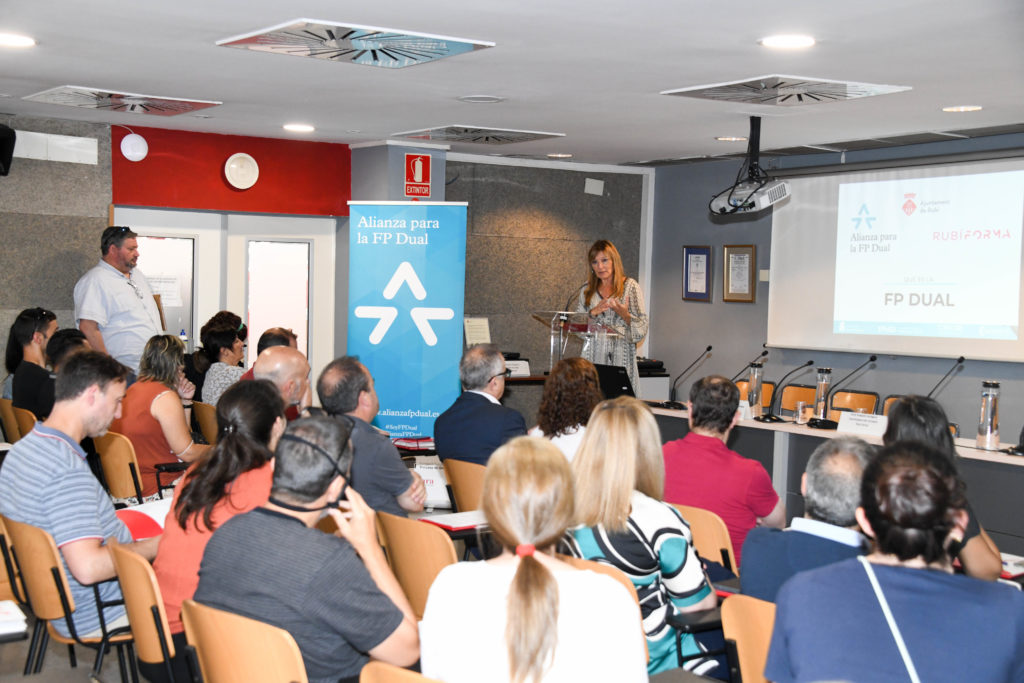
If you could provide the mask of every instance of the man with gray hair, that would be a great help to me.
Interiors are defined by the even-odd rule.
[[[863,471],[874,456],[875,448],[857,437],[840,437],[827,440],[817,447],[811,456],[801,482],[801,489],[805,502],[805,517],[793,519],[790,527],[784,530],[756,528],[749,533],[743,547],[741,575],[742,593],[773,602],[783,583],[795,574],[863,554],[867,548],[866,540],[859,532],[854,513],[860,504],[860,488]]]
[[[486,465],[491,454],[506,441],[526,433],[525,421],[520,413],[513,409],[502,406],[499,401],[504,392],[506,379],[509,375],[503,356],[495,344],[479,344],[471,347],[465,352],[460,362],[459,371],[463,392],[450,407],[435,420],[434,437],[436,450],[442,460],[449,458]]]

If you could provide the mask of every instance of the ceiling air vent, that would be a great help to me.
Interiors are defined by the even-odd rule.
[[[454,142],[498,145],[525,142],[558,137],[564,137],[564,133],[556,133],[459,125],[453,125],[396,133],[391,136],[396,137],[436,142]]]
[[[493,42],[479,41],[377,27],[301,18],[254,32],[217,41],[220,46],[365,65],[386,68],[403,68],[494,46]]]
[[[701,98],[733,103],[784,106],[795,106],[827,102],[835,102],[905,91],[912,87],[838,81],[797,76],[775,75],[767,75],[743,80],[662,91],[661,94]]]
[[[160,116],[173,116],[223,104],[218,101],[213,101],[182,99],[112,91],[80,86],[65,85],[24,97],[25,100],[92,109]]]

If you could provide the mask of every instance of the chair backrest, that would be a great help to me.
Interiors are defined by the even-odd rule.
[[[2,424],[6,441],[13,444],[20,439],[21,433],[13,409],[13,403],[11,399],[0,399],[0,420],[2,420]]]
[[[852,390],[848,391],[836,391],[832,396],[831,401],[831,410],[847,410],[855,412],[862,410],[863,412],[871,414],[875,413],[879,403],[879,395],[875,392],[868,392]]]
[[[377,660],[370,660],[361,671],[359,679],[360,683],[441,683],[435,679],[428,678],[419,673]]]
[[[694,547],[701,556],[706,559],[720,562],[728,569],[738,574],[740,570],[735,561],[735,554],[727,527],[721,517],[713,512],[700,508],[678,504],[672,504],[680,513],[690,526]]]
[[[905,396],[901,395],[888,395],[884,400],[882,406],[882,415],[887,416],[889,411],[893,404]]]
[[[194,401],[192,406],[193,412],[199,425],[201,433],[208,443],[212,445],[216,444],[218,431],[216,412],[215,406],[197,401]]]
[[[735,642],[739,669],[743,683],[765,683],[764,672],[772,633],[776,609],[774,604],[748,596],[739,594],[730,596],[723,601],[721,607],[721,618],[725,638]]]
[[[638,594],[635,586],[625,573],[617,568],[607,564],[563,554],[557,554],[558,559],[581,570],[590,570],[611,577],[627,588],[637,605],[638,613],[640,609]],[[645,656],[649,657],[649,653],[646,634],[643,630],[643,625],[641,620],[641,634],[644,639]]]
[[[140,504],[142,501],[140,471],[138,462],[133,445],[128,437],[109,430],[104,436],[94,438],[94,445],[100,456],[100,461],[104,477],[111,495],[116,498],[124,498],[137,497]]]
[[[110,543],[110,548],[124,600],[138,658],[145,663],[161,663],[166,661],[161,645],[161,636],[171,658],[175,653],[161,592],[151,565],[147,560],[137,553],[117,543]],[[157,609],[158,622],[154,618],[153,607]]]
[[[65,618],[65,614],[52,570],[56,568],[71,611],[75,609],[74,601],[56,545],[51,535],[42,529],[4,517],[3,523],[21,574],[21,578],[34,614],[37,618],[49,621]]]
[[[768,407],[775,389],[775,383],[768,381],[762,381],[762,406],[766,408]],[[747,400],[748,384],[748,380],[740,380],[734,383],[739,390],[740,396],[740,400]]]
[[[18,427],[19,434],[23,436],[29,434],[33,429],[37,421],[36,416],[29,410],[12,406],[12,410]]]
[[[200,604],[187,598],[183,603],[182,615],[188,643],[196,649],[203,680],[207,683],[308,683],[301,653],[293,637],[287,631],[263,622]]]
[[[22,604],[27,603],[26,594],[18,570],[14,562],[10,540],[3,522],[4,517],[0,516],[0,555],[2,555],[3,568],[0,572],[0,600],[7,599],[13,599]]]
[[[417,618],[422,619],[429,589],[437,575],[444,567],[457,562],[457,555],[452,541],[445,531],[435,525],[378,511],[377,516],[387,539],[387,554],[390,565]]]
[[[813,406],[816,390],[815,386],[796,384],[789,384],[783,388],[780,398],[780,410],[795,411],[796,403],[800,401]]]
[[[482,497],[484,475],[487,467],[476,463],[450,459],[443,460],[445,476],[452,490],[457,511],[469,511],[479,509]]]

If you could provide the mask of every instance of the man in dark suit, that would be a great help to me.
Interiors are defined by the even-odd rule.
[[[789,528],[783,531],[758,526],[749,533],[743,547],[741,571],[743,594],[773,602],[779,589],[785,581],[797,573],[861,555],[867,550],[867,541],[859,532],[854,513],[860,504],[860,487],[863,470],[874,456],[874,447],[855,437],[839,437],[827,440],[817,447],[811,456],[801,482],[801,490],[805,500],[805,515],[801,518],[794,518]]]
[[[468,349],[461,359],[459,370],[463,392],[453,405],[437,418],[434,425],[434,437],[437,453],[442,460],[449,458],[486,465],[491,453],[511,438],[526,434],[525,419],[516,410],[502,406],[499,401],[504,392],[506,378],[508,374],[502,354],[494,344],[479,344]]]

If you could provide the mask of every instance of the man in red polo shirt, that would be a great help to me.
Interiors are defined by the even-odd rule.
[[[775,491],[768,473],[760,463],[742,456],[726,446],[729,435],[739,419],[739,393],[737,387],[725,377],[713,375],[697,381],[691,389],[687,407],[689,415],[690,431],[684,438],[666,443],[663,448],[666,473],[664,498],[667,502],[687,505],[713,511],[722,518],[729,530],[738,568],[742,546],[748,532],[757,525],[784,528],[786,519],[785,506]]]

